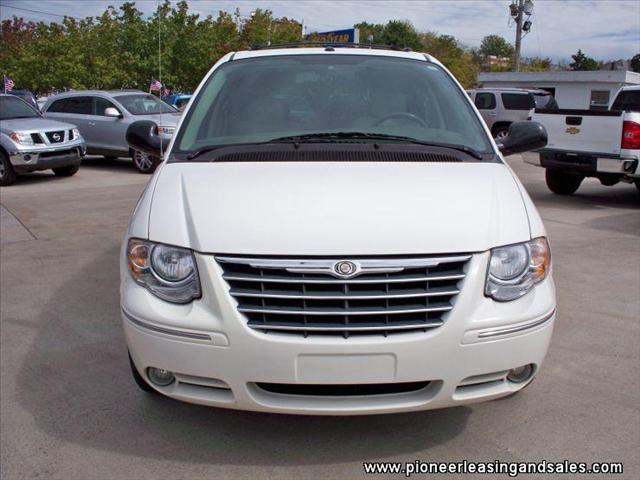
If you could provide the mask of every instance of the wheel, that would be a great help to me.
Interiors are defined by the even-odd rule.
[[[73,176],[80,169],[79,165],[70,165],[70,166],[55,168],[52,169],[54,173],[56,176],[67,177]]]
[[[494,133],[494,138],[496,142],[500,142],[505,138],[508,136],[509,128],[508,126],[504,126],[496,129]]]
[[[16,182],[17,176],[14,169],[7,156],[2,152],[0,152],[0,186],[8,186]]]
[[[158,392],[149,385],[146,381],[140,374],[137,369],[129,352],[129,360],[131,371],[133,377],[135,382],[140,389],[148,393],[158,394]]]
[[[547,168],[545,171],[545,177],[548,188],[554,193],[561,195],[571,195],[577,191],[584,177],[582,176],[563,172],[559,170]]]
[[[154,172],[157,167],[159,163],[159,158],[140,151],[134,150],[132,154],[134,165],[140,173],[149,174]]]

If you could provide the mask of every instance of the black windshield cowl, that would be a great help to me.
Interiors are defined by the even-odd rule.
[[[275,138],[266,143],[290,142],[299,143],[322,141],[359,140],[367,140],[374,141],[378,140],[396,142],[455,149],[466,153],[479,160],[483,159],[483,155],[468,146],[433,142],[426,142],[411,137],[385,134],[358,132],[325,132],[318,133],[290,136]]]
[[[376,141],[410,144],[444,148],[457,150],[465,153],[478,160],[483,160],[484,158],[482,154],[467,146],[443,143],[425,142],[411,137],[383,134],[359,132],[325,132],[318,133],[279,137],[263,142],[251,144],[246,144],[247,147],[259,145],[264,145],[282,143],[290,143],[295,145],[303,143],[334,143],[347,140],[360,140],[367,143],[379,143]],[[212,145],[198,150],[187,155],[185,159],[190,160],[195,159],[205,154],[226,146],[218,145]],[[243,146],[241,144],[232,146]]]
[[[174,163],[287,162],[378,162],[465,163],[470,162],[501,163],[501,159],[495,154],[485,154],[479,159],[462,150],[445,147],[425,145],[406,142],[379,141],[375,143],[371,141],[303,141],[296,143],[292,141],[281,141],[265,143],[222,145],[200,150],[197,157],[189,159],[194,153],[172,152],[166,162]]]

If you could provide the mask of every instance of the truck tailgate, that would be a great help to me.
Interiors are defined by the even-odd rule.
[[[548,136],[548,142],[545,149],[565,151],[575,153],[614,155],[619,155],[620,153],[623,118],[622,112],[616,111],[564,110],[536,110],[533,116],[533,121],[539,122],[546,128]]]

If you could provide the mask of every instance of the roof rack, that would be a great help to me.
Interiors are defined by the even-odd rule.
[[[408,52],[413,51],[407,47],[404,48],[393,45],[374,44],[347,42],[330,42],[308,41],[303,41],[301,42],[295,42],[270,45],[254,45],[250,47],[250,50],[261,50],[285,48],[325,47],[326,48],[350,48],[373,49],[391,50]]]

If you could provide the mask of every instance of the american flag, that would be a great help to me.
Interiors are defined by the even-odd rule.
[[[151,83],[150,84],[150,91],[161,91],[162,87],[162,85],[158,80],[152,79]]]
[[[13,90],[14,84],[13,80],[10,78],[6,76],[4,76],[4,88],[5,92],[9,92]]]

